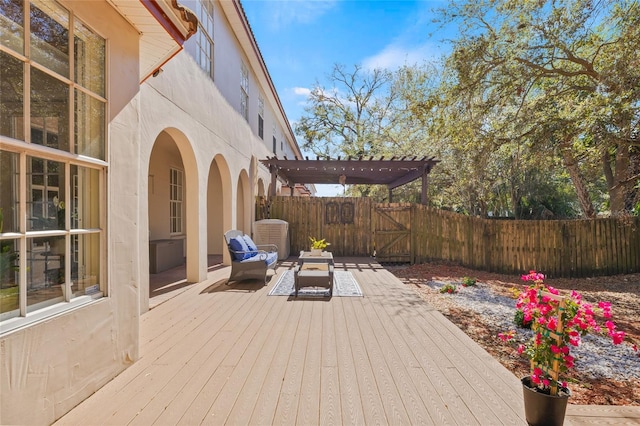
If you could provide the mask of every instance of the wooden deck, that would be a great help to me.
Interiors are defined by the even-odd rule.
[[[141,359],[57,422],[61,425],[172,425],[223,424],[236,425],[291,424],[311,425],[402,424],[524,424],[521,386],[518,380],[460,330],[382,267],[369,259],[337,259],[336,269],[350,269],[362,288],[365,297],[334,297],[329,300],[296,299],[266,295],[278,279],[274,276],[266,287],[260,283],[248,282],[227,286],[222,283],[229,273],[229,268],[211,268],[206,282],[181,287],[143,316],[141,322]],[[636,407],[571,407],[565,424],[613,424],[637,421],[640,417]],[[281,263],[277,271],[281,273],[295,264],[295,259]]]

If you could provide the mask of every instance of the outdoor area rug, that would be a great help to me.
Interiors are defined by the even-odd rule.
[[[349,271],[334,271],[334,286],[333,297],[339,296],[346,297],[348,296],[362,297],[363,295],[360,287]],[[290,296],[294,294],[294,272],[291,270],[286,270],[280,277],[278,281],[268,294],[270,296]],[[310,296],[317,297],[324,297],[328,294],[328,290],[323,288],[316,289],[312,287],[307,287],[300,290],[298,294],[299,297],[306,297]]]

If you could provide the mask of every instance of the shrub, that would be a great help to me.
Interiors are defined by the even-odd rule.
[[[459,292],[457,286],[453,285],[454,284],[447,283],[439,290],[441,294],[442,293],[446,293],[451,294]]]
[[[462,280],[462,286],[467,287],[471,286],[475,286],[477,281],[476,279],[471,277],[465,276]]]

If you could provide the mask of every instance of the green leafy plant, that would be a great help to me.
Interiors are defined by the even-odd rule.
[[[317,249],[324,250],[331,243],[327,243],[325,239],[317,239],[313,237],[309,237],[309,238],[311,242],[311,248],[313,249]]]
[[[458,288],[457,286],[453,284],[447,283],[439,290],[441,294],[442,293],[453,294],[458,292]]]
[[[471,277],[465,276],[462,280],[462,286],[464,287],[475,286],[477,281],[476,279]]]

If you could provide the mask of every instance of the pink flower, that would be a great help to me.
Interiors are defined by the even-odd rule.
[[[611,302],[601,301],[599,302],[598,303],[598,307],[604,310],[610,310],[611,306]]]
[[[575,366],[575,359],[570,353],[572,347],[580,345],[582,336],[591,333],[601,334],[605,329],[615,345],[625,341],[625,333],[617,330],[615,323],[609,319],[611,315],[611,302],[586,303],[579,292],[572,291],[566,299],[564,311],[559,310],[560,303],[548,294],[560,295],[558,290],[543,283],[544,275],[532,270],[521,278],[525,281],[534,281],[517,296],[516,307],[521,313],[524,320],[533,324],[534,335],[525,343],[517,345],[517,353],[526,355],[532,362],[535,368],[531,375],[532,384],[547,387],[556,384],[567,387],[566,381],[561,382],[552,379],[550,374],[544,372],[539,366],[550,367],[544,365],[554,358],[560,361],[560,373]],[[498,337],[503,341],[511,341],[515,336],[515,329],[504,333],[499,333]],[[634,344],[633,348],[640,358],[638,345]],[[603,316],[606,320],[603,325],[600,321]]]
[[[625,335],[624,331],[619,331],[615,332],[611,332],[609,333],[613,341],[614,345],[616,345],[622,343],[624,340]]]
[[[542,342],[542,337],[541,333],[537,333],[535,337],[535,346],[540,346]]]
[[[563,359],[567,368],[572,368],[574,364],[574,357],[573,357],[569,355],[564,355]]]
[[[531,378],[532,382],[539,385],[542,379],[543,373],[541,369],[536,367],[533,372],[531,376]]]

